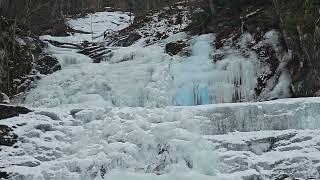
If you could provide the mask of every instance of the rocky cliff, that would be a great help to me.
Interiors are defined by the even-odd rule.
[[[12,97],[22,92],[25,92],[30,86],[33,81],[40,78],[41,74],[45,75],[61,69],[58,60],[54,58],[47,55],[43,50],[45,45],[36,35],[32,34],[28,28],[21,24],[16,21],[9,20],[3,17],[0,17],[0,93],[1,91],[0,103],[4,102],[4,101],[8,102],[8,97],[6,96]]]
[[[290,88],[292,97],[319,96],[319,91],[320,87],[318,82],[319,78],[319,37],[320,31],[319,27],[320,13],[319,15],[320,2],[316,0],[267,0],[263,1],[249,0],[229,1],[209,0],[205,0],[201,6],[202,11],[198,13],[194,22],[190,28],[196,33],[212,32],[217,33],[217,40],[216,47],[221,48],[227,43],[233,42],[237,41],[242,33],[250,33],[254,38],[253,44],[257,44],[269,30],[275,30],[281,34],[281,52],[287,54],[288,62],[284,65],[290,70],[291,84]],[[271,67],[271,74],[260,74],[256,90],[258,96],[266,87],[267,83],[270,78],[276,76],[280,77],[278,71],[280,67],[281,57],[276,57],[275,51],[267,47],[262,47],[255,49],[260,57],[266,58]],[[250,49],[256,46],[252,45]]]
[[[37,54],[41,53],[41,43],[34,37],[25,30],[20,27],[12,21],[8,20],[1,16],[0,24],[1,22],[0,31],[1,29],[0,40],[0,87],[0,91],[10,96],[17,94],[26,90],[26,86],[30,83],[30,78],[27,76],[32,73],[32,66],[33,61]]]

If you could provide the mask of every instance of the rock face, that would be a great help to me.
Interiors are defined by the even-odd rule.
[[[0,179],[9,179],[9,174],[5,172],[1,172],[0,170]]]
[[[3,119],[10,118],[16,116],[18,116],[20,114],[26,114],[32,111],[24,107],[14,106],[0,105],[0,120]]]
[[[298,0],[290,1],[286,0],[284,1],[275,1],[274,5],[281,20],[281,28],[283,31],[283,36],[288,50],[292,52],[292,60],[289,66],[292,79],[292,91],[294,97],[309,96],[316,96],[320,88],[319,82],[320,76],[319,72],[320,68],[319,60],[320,58],[320,25],[319,20],[320,16],[319,12],[320,6],[320,1],[313,0],[309,1]]]
[[[61,70],[61,66],[56,58],[46,54],[43,54],[42,49],[44,45],[42,41],[40,41],[38,37],[30,33],[28,29],[24,28],[25,27],[3,17],[1,17],[0,20],[0,91],[7,95],[8,97],[12,97],[22,92],[25,92],[29,88],[32,81],[39,79],[38,72],[43,75],[47,75],[52,73],[58,70]],[[0,98],[0,104],[4,97],[2,94]]]
[[[21,28],[13,22],[1,17],[0,20],[0,91],[5,93],[10,97],[26,90],[32,79],[35,75],[35,72],[33,72],[33,62],[38,56],[41,52],[42,44],[35,36],[28,34],[26,29]]]

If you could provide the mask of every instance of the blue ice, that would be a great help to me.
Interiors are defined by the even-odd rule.
[[[182,87],[180,88],[178,88],[176,95],[177,101],[177,105],[184,106],[190,106],[194,105],[193,98],[193,93],[194,93],[192,88]]]
[[[209,93],[208,86],[207,85],[203,86],[200,86],[198,89],[197,98],[198,96],[196,104],[199,105],[208,104],[210,103],[209,98]]]
[[[201,105],[208,104],[210,103],[209,96],[208,86],[204,85],[198,86],[200,85],[195,85],[197,86],[189,87],[191,86],[186,86],[178,88],[176,95],[177,101],[177,105],[184,106]]]

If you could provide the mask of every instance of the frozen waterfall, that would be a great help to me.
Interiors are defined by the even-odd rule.
[[[171,57],[163,52],[163,48],[157,44],[151,46],[145,47],[138,46],[113,48],[113,56],[110,61],[99,64],[95,64],[91,63],[93,60],[85,56],[63,48],[59,48],[49,45],[48,51],[57,57],[65,69],[45,78],[38,83],[37,88],[30,92],[26,99],[26,103],[36,107],[43,106],[47,107],[66,106],[74,104],[81,104],[85,106],[99,104],[114,106],[149,107],[162,107],[170,105],[188,106],[195,105],[223,103],[242,101],[248,101],[254,99],[254,90],[256,83],[257,69],[259,69],[259,64],[253,63],[257,60],[253,57],[245,58],[241,56],[234,49],[226,49],[225,52],[217,52],[211,45],[215,37],[212,34],[198,36],[191,40],[192,54],[190,57]],[[225,58],[215,62],[212,56],[218,53],[225,53]]]
[[[214,36],[210,34],[200,36],[195,39],[192,46],[192,53],[191,57],[182,59],[177,63],[173,63],[172,73],[174,74],[175,85],[177,89],[176,96],[176,105],[184,105],[188,106],[193,105],[210,104],[231,102],[240,101],[247,101],[253,99],[255,84],[256,86],[256,64],[254,63],[256,59],[249,59],[253,57],[247,59],[242,57],[231,50],[227,51],[228,53],[225,58],[215,62],[211,55],[219,52],[212,47],[210,43],[213,42]]]
[[[249,101],[253,99],[258,73],[265,70],[253,52],[245,57],[238,50],[227,47],[217,51],[212,44],[215,38],[213,34],[206,34],[199,36],[190,36],[185,33],[178,33],[158,43],[146,46],[140,41],[130,47],[112,47],[113,58],[99,64],[92,63],[92,59],[67,48],[58,48],[49,44],[47,51],[58,58],[64,69],[44,77],[35,84],[35,88],[29,91],[23,103],[33,109],[31,113],[9,119],[1,120],[1,123],[14,128],[14,132],[20,138],[15,148],[5,147],[0,150],[0,170],[9,173],[14,180],[142,180],[236,180],[242,179],[251,180],[259,179],[270,180],[283,172],[297,177],[319,177],[320,121],[320,98],[300,99],[288,99],[258,103],[243,103],[233,104],[229,102]],[[129,25],[128,13],[110,12],[94,14],[95,23],[107,23],[93,25],[98,28],[94,35],[99,35],[104,27],[122,28]],[[189,41],[192,52],[189,57],[171,56],[164,52],[164,43],[172,41],[182,40]],[[42,37],[59,41],[72,42],[90,39],[87,35],[76,34],[69,37]],[[88,18],[69,21],[79,29],[85,31],[90,27]],[[240,43],[250,43],[250,36],[244,34]]]

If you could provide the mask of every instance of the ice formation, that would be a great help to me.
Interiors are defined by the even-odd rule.
[[[256,59],[252,57],[246,59],[237,54],[234,50],[226,50],[227,52],[219,52],[221,53],[228,53],[224,59],[215,62],[215,60],[209,55],[217,53],[210,44],[214,39],[213,35],[208,35],[203,35],[195,39],[195,41],[192,47],[192,57],[185,59],[181,59],[179,63],[174,63],[172,69],[177,88],[177,96],[176,105],[193,105],[210,104],[232,102],[243,100],[247,101],[253,99],[254,89],[256,82],[257,66],[255,63]]]
[[[192,46],[192,55],[189,57],[170,56],[163,52],[163,47],[159,44],[143,47],[136,45],[129,47],[123,47],[113,48],[113,56],[110,61],[99,64],[93,64],[89,57],[72,52],[68,49],[58,48],[50,45],[48,51],[52,53],[59,58],[64,66],[68,66],[63,70],[45,78],[38,83],[38,87],[29,94],[25,103],[35,106],[55,107],[61,105],[80,103],[88,104],[86,101],[96,101],[113,106],[152,107],[162,107],[170,105],[186,106],[206,104],[225,103],[239,101],[251,101],[254,97],[254,90],[256,83],[257,70],[260,66],[253,57],[247,58],[241,57],[236,50],[230,49],[224,50],[227,52],[218,52],[210,45],[214,38],[213,34],[208,34],[192,38],[191,42]],[[211,56],[215,53],[227,53],[225,58],[215,63]]]

